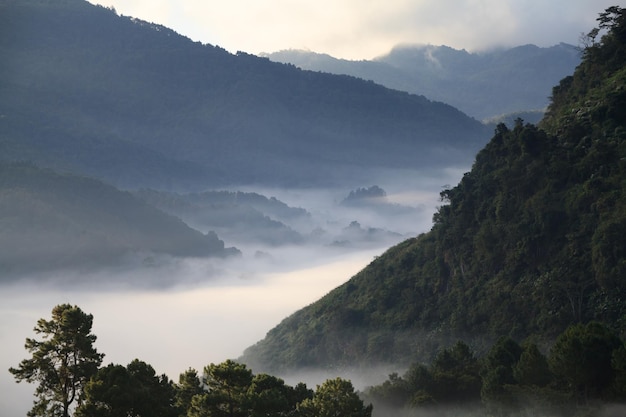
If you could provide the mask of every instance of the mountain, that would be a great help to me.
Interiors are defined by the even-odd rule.
[[[476,151],[484,144],[485,126],[450,106],[355,78],[306,71],[241,52],[234,55],[216,46],[200,44],[159,25],[119,15],[112,9],[95,6],[83,0],[0,0],[0,143],[3,161],[28,160],[39,166],[85,174],[125,188],[148,187],[175,190],[206,189],[217,185],[260,184],[310,186],[360,180],[379,169],[424,168],[439,164],[469,164]]]
[[[480,120],[487,120],[506,114],[542,110],[549,104],[549,96],[552,86],[565,76],[571,74],[580,61],[580,51],[576,47],[562,43],[548,48],[526,45],[508,49],[474,53],[443,46],[421,45],[398,46],[388,54],[369,61],[352,61],[333,58],[328,55],[296,50],[287,50],[263,55],[277,62],[290,63],[304,69],[320,71],[336,74],[347,74],[375,82],[390,88],[426,96],[430,99],[447,103]]]
[[[259,243],[274,246],[300,244],[304,242],[304,236],[288,224],[311,223],[311,214],[304,209],[291,207],[273,197],[268,198],[257,193],[236,191],[207,191],[196,193],[175,193],[144,189],[134,193],[137,197],[162,210],[178,217],[196,229],[201,230],[212,230],[225,237],[231,242]]]
[[[173,257],[225,257],[240,253],[236,248],[225,248],[215,233],[203,234],[189,227],[179,219],[167,214],[143,202],[128,192],[121,191],[100,181],[70,174],[62,174],[23,163],[0,163],[0,281],[6,282],[34,273],[73,269],[93,270],[98,268],[124,265],[135,257],[138,262],[150,262],[162,255]]]
[[[528,337],[545,348],[571,323],[600,321],[623,335],[626,316],[626,138],[626,25],[624,8],[601,16],[601,38],[592,30],[580,66],[553,89],[553,100],[539,127],[518,120],[512,129],[501,123],[490,141],[477,155],[473,166],[456,187],[441,191],[442,205],[434,215],[434,227],[428,232],[394,246],[345,283],[317,301],[286,318],[255,345],[246,350],[242,360],[258,369],[284,370],[306,367],[368,366],[379,363],[406,364],[431,359],[438,348],[462,338],[479,353],[501,336],[509,336],[520,341]]]

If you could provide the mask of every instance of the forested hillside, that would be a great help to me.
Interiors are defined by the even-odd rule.
[[[470,164],[472,155],[484,144],[484,126],[452,107],[351,77],[310,72],[243,53],[234,55],[216,46],[199,44],[162,26],[119,15],[115,11],[80,0],[49,1],[39,0],[0,0],[0,141],[3,160],[29,160],[41,166],[78,172],[126,187],[148,186],[160,189],[205,189],[209,186],[254,183],[306,186],[324,184],[348,183],[356,176],[361,181],[371,170],[385,168],[420,168],[436,165]]]
[[[7,281],[38,272],[52,273],[56,270],[71,269],[96,269],[100,267],[119,267],[135,257],[138,262],[153,260],[152,256],[165,255],[181,257],[222,257],[238,254],[238,250],[224,246],[215,233],[203,234],[189,227],[179,219],[156,209],[128,193],[96,180],[68,174],[61,174],[22,163],[0,164],[0,281]]]
[[[248,349],[242,359],[256,367],[280,370],[303,367],[331,367],[386,363],[402,363],[431,358],[438,347],[462,338],[480,352],[502,335],[519,341],[531,337],[545,347],[571,324],[596,320],[623,334],[626,323],[626,242],[626,25],[624,9],[614,8],[600,15],[598,30],[591,31],[581,65],[555,88],[548,114],[538,127],[518,121],[514,127],[498,126],[490,142],[477,154],[474,164],[457,186],[441,192],[442,204],[434,216],[433,230],[393,247],[344,284],[316,302],[290,316],[267,334],[266,338]]]

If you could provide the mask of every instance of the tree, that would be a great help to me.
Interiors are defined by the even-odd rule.
[[[514,375],[514,368],[518,362],[522,353],[522,349],[519,344],[509,337],[501,337],[493,346],[485,358],[481,373],[483,385],[481,391],[481,398],[493,414],[504,414],[504,410],[515,405],[515,398],[507,387],[516,383]]]
[[[247,399],[251,410],[250,417],[261,417],[270,416],[277,417],[290,415],[296,408],[296,404],[291,401],[294,395],[292,395],[293,389],[284,383],[282,379],[266,374],[260,374],[254,376],[251,384],[248,390]]]
[[[478,361],[474,356],[469,346],[462,341],[458,341],[452,348],[445,349],[438,353],[433,362],[430,372],[432,376],[433,384],[432,393],[435,400],[445,402],[454,402],[459,403],[476,401],[480,398],[481,384]]]
[[[18,382],[40,383],[35,392],[37,398],[28,416],[65,417],[70,416],[70,408],[73,404],[82,402],[83,389],[90,377],[96,373],[104,355],[97,352],[93,345],[97,337],[91,333],[93,315],[84,313],[79,307],[66,304],[54,306],[52,313],[52,320],[39,319],[34,329],[35,333],[42,335],[42,341],[26,338],[25,349],[32,354],[32,358],[23,360],[18,367],[9,369]]]
[[[568,327],[557,339],[551,350],[549,358],[550,369],[558,380],[562,382],[563,386],[571,395],[585,403],[591,398],[597,398],[601,397],[605,389],[611,386],[614,380],[614,371],[611,363],[613,352],[623,346],[617,335],[600,323],[591,322],[586,324],[578,324]]]
[[[158,376],[152,366],[142,361],[135,359],[127,367],[111,364],[99,370],[85,386],[85,401],[76,409],[76,417],[176,417],[178,413],[175,407],[175,393],[173,385],[166,375]]]
[[[394,372],[390,374],[387,380],[380,385],[371,387],[367,390],[367,397],[371,400],[386,406],[398,407],[399,408],[406,405],[411,398],[413,392],[424,388],[422,387],[412,387],[409,382]],[[417,364],[413,367],[420,366],[420,365]]]
[[[298,405],[298,411],[302,417],[371,417],[372,409],[371,405],[365,406],[362,400],[354,390],[352,383],[348,380],[337,377],[338,378],[326,380],[322,385],[318,386],[312,399],[306,399]]]
[[[192,403],[192,400],[195,395],[199,395],[204,392],[201,381],[195,369],[190,368],[179,376],[179,382],[175,388],[175,405],[179,412],[180,417],[186,417]]]
[[[253,380],[253,373],[244,365],[231,360],[228,360],[220,364],[211,364],[205,367],[204,371],[203,382],[206,389],[205,393],[193,396],[189,414],[190,417],[203,417],[207,416],[216,417],[231,417],[246,416],[248,411],[247,396],[247,392]]]
[[[527,343],[521,348],[523,349],[520,355],[519,360],[513,368],[513,374],[517,382],[521,385],[544,387],[553,379],[549,369],[547,358],[541,353],[536,344],[532,343]]]

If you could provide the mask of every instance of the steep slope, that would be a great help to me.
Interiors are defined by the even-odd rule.
[[[571,323],[599,320],[623,333],[626,320],[626,278],[626,117],[626,9],[615,8],[600,17],[601,29],[608,31],[600,41],[592,37],[578,70],[554,89],[554,99],[540,128],[518,122],[512,130],[500,124],[488,145],[478,153],[474,165],[457,186],[441,193],[443,206],[435,213],[433,230],[391,248],[353,278],[317,302],[295,313],[269,332],[264,340],[249,348],[242,359],[259,368],[282,370],[301,367],[355,366],[381,362],[405,363],[429,358],[435,348],[461,337],[479,350],[503,334],[520,340],[529,336],[547,344]]]
[[[509,49],[477,53],[473,53],[444,46],[421,45],[415,46],[398,46],[388,54],[371,61],[350,61],[337,59],[328,55],[294,50],[289,50],[266,54],[273,61],[293,64],[303,69],[329,72],[335,74],[347,74],[370,80],[388,87],[426,96],[430,99],[445,102],[480,120],[486,120],[505,114],[544,109],[549,103],[549,91],[558,81],[571,73],[580,62],[580,51],[575,47],[564,43],[547,48],[541,48],[534,45],[524,45]]]
[[[223,257],[239,253],[235,248],[226,249],[214,233],[204,234],[190,228],[177,218],[166,214],[142,202],[130,194],[93,179],[39,169],[32,164],[0,164],[0,281],[12,280],[35,272],[77,268],[90,269],[105,266],[119,266],[124,260],[134,256],[140,260],[151,256],[164,255],[180,257],[203,257],[216,256]]]
[[[200,188],[218,184],[264,183],[298,185],[326,184],[363,176],[375,168],[413,168],[438,164],[471,163],[471,157],[484,143],[484,127],[453,107],[418,96],[391,90],[356,78],[309,72],[243,53],[233,55],[220,48],[194,42],[162,26],[118,15],[112,10],[90,4],[83,0],[46,1],[42,0],[0,0],[0,55],[0,139],[3,160],[30,160],[41,166],[73,170],[125,186],[150,186],[163,189]]]

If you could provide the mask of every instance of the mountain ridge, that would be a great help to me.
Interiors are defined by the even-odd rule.
[[[560,79],[571,73],[580,62],[580,50],[572,45],[562,43],[551,47],[541,48],[531,44],[479,53],[472,53],[442,45],[403,45],[393,48],[388,54],[369,60],[353,61],[337,59],[329,55],[297,50],[280,51],[262,55],[278,62],[290,63],[301,68],[339,74],[351,74],[399,90],[426,96],[430,99],[448,103],[477,119],[485,121],[509,113],[544,110],[549,103],[549,91]]]
[[[165,27],[116,14],[113,10],[79,0],[53,3],[37,0],[14,2],[6,0],[0,3],[3,36],[0,40],[0,51],[6,58],[1,66],[0,135],[4,160],[30,160],[37,165],[87,174],[123,187],[163,187],[174,190],[197,190],[208,186],[256,183],[309,186],[338,181],[352,181],[375,169],[418,168],[436,163],[467,164],[484,139],[485,127],[453,107],[352,77],[315,73],[240,52],[234,55],[219,47],[197,43]]]

